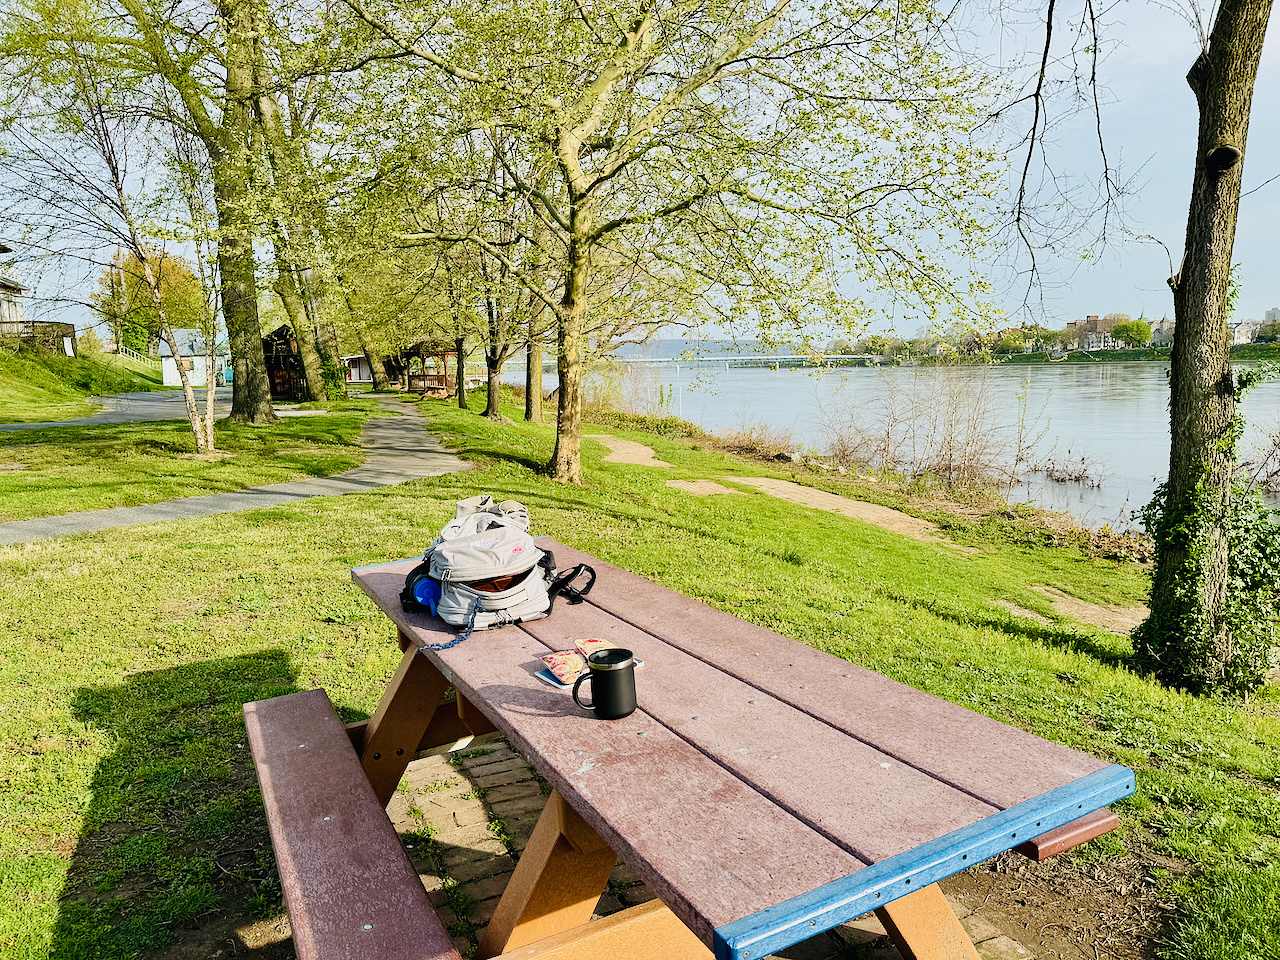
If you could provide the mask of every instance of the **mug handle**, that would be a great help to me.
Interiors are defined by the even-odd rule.
[[[584,681],[591,679],[591,673],[588,671],[580,675],[575,682],[572,693],[573,699],[577,705],[586,710],[593,710],[593,705],[583,703],[579,696],[579,690]]]

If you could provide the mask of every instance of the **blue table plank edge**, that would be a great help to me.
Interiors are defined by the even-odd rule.
[[[1121,765],[1113,765],[1002,811],[952,833],[872,865],[778,905],[720,927],[715,932],[714,952],[717,960],[757,960],[830,929],[952,875],[1134,793],[1136,785],[1133,771]]]

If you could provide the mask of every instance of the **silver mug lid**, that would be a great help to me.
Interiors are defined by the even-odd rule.
[[[598,671],[622,670],[634,664],[634,656],[631,651],[620,648],[608,648],[594,651],[588,655],[587,660],[590,669]]]

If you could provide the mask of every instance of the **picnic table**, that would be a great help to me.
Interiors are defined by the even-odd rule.
[[[1134,773],[995,721],[724,613],[543,537],[562,568],[587,561],[599,576],[584,604],[557,603],[551,618],[483,633],[439,651],[456,633],[434,617],[403,612],[397,599],[415,559],[354,569],[353,579],[397,626],[403,659],[373,717],[343,730],[321,690],[246,705],[245,710],[299,957],[453,957],[452,948],[382,810],[416,752],[497,729],[552,786],[552,793],[480,943],[476,958],[592,958],[757,960],[873,910],[906,958],[977,959],[976,951],[937,887],[937,881],[1011,848],[1041,860],[1114,828],[1116,819],[1105,806],[1134,792]],[[568,693],[537,678],[538,656],[596,636],[634,651],[646,664],[637,672],[638,710],[623,720],[604,722],[576,706]],[[593,910],[619,857],[660,899],[592,922]]]

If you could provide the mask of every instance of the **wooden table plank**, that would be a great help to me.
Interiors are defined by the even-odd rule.
[[[552,618],[528,624],[525,629],[554,649],[572,649],[575,638],[601,637],[631,650],[645,661],[636,678],[639,705],[655,719],[784,808],[866,862],[880,861],[990,816],[997,809],[947,785],[742,682],[589,604],[560,607]],[[567,690],[560,695],[572,703]]]
[[[921,769],[994,806],[1007,808],[1106,767],[1105,762],[1035,736],[799,643],[781,643],[777,634],[700,603],[550,539],[541,538],[538,546],[553,551],[561,567],[590,561],[599,576],[588,601],[774,697],[792,705],[914,767]]]
[[[480,633],[450,650],[427,654],[451,673],[460,691],[476,704],[629,865],[708,946],[713,945],[715,928],[857,871],[863,864],[691,746],[641,709],[627,719],[605,723],[579,710],[566,695],[533,676],[538,656],[550,649],[518,627]],[[400,611],[398,596],[413,560],[353,570],[353,579],[406,634],[421,644],[446,642],[457,635],[434,619]],[[650,803],[650,797],[674,798],[673,804]]]

